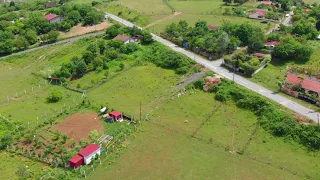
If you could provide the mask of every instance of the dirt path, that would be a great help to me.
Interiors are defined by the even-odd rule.
[[[65,33],[60,33],[63,38],[69,38],[77,36],[80,36],[89,33],[98,31],[102,31],[102,30],[106,29],[112,25],[106,21],[105,21],[101,23],[96,25],[90,26],[81,26],[80,24],[76,26],[73,27],[69,32]]]
[[[160,22],[168,20],[173,18],[174,17],[179,15],[183,13],[181,12],[174,12],[174,14],[170,15],[158,20],[153,22],[149,24],[144,27],[142,27],[142,29],[146,29]]]

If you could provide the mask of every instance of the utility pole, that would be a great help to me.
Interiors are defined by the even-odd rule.
[[[140,122],[141,120],[141,100],[140,102]]]

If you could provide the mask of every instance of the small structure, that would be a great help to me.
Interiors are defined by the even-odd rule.
[[[221,83],[221,76],[217,76],[217,75],[213,77],[211,76],[206,77],[204,81],[205,81],[205,83],[203,87],[204,92],[205,91],[207,91],[214,85],[216,85]]]
[[[55,2],[52,2],[50,1],[45,4],[45,8],[47,8],[58,7],[60,5]]]
[[[266,13],[269,11],[263,11],[265,10],[262,9],[258,10],[254,13],[249,14],[249,18],[254,19],[264,19],[266,15]]]
[[[101,151],[101,147],[97,145],[93,144],[91,144],[89,145],[83,149],[76,155],[69,160],[69,164],[71,168],[78,168],[80,166],[85,164],[89,164],[91,162],[92,158],[94,158],[97,154],[100,155]]]
[[[130,42],[130,36],[122,35],[118,35],[114,38],[112,39],[115,40],[120,40],[124,41],[124,44],[126,44]]]
[[[44,16],[44,18],[46,18],[50,23],[61,22],[62,22],[64,18],[61,16],[51,13]]]
[[[254,56],[260,59],[267,55],[268,54],[258,53],[253,53],[252,56]]]
[[[109,116],[114,120],[112,121],[117,121],[122,122],[123,121],[123,117],[121,113],[116,111],[113,111],[109,113]]]
[[[265,42],[265,47],[268,47],[272,49],[278,45],[279,45],[282,43],[278,41],[271,41],[266,43]]]
[[[217,26],[209,25],[208,26],[209,30],[213,30],[212,31],[219,29],[218,28]]]
[[[100,111],[102,114],[106,112],[107,108],[108,107],[104,107],[100,109]]]
[[[270,6],[274,4],[273,3],[272,1],[261,1],[261,4],[268,5]]]

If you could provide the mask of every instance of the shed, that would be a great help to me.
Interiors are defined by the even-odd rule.
[[[253,53],[252,56],[254,56],[260,59],[267,55],[268,54],[258,53]]]
[[[61,16],[51,13],[48,14],[43,17],[46,19],[51,23],[59,22],[63,21],[64,18]]]
[[[45,4],[45,8],[50,8],[59,6],[56,2],[52,2],[50,1]]]
[[[123,120],[122,114],[121,113],[116,111],[113,111],[108,114],[114,119],[114,120],[122,122]]]
[[[131,37],[130,36],[122,35],[118,35],[114,38],[112,39],[115,40],[120,40],[124,41],[124,44],[126,44],[130,42],[131,42]]]
[[[272,1],[261,1],[261,4],[268,5],[272,6],[271,5],[273,4]]]
[[[208,28],[213,31],[218,29],[218,27],[217,26],[209,25],[208,24]]]
[[[71,168],[77,168],[82,165],[84,164],[84,160],[83,157],[77,154],[78,155],[76,155],[69,160],[69,163]]]
[[[91,162],[92,158],[94,158],[97,154],[100,155],[101,149],[101,147],[95,144],[90,144],[79,152],[78,155],[82,156],[84,160],[84,164],[89,164]]]
[[[281,44],[281,42],[277,41],[269,41],[271,42],[266,42],[265,45],[265,47],[270,47],[274,48],[276,46]]]

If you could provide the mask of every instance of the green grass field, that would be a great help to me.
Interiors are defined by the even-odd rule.
[[[151,179],[155,177],[160,177],[164,179],[284,179],[315,179],[320,176],[319,172],[315,170],[320,162],[320,153],[309,153],[303,148],[296,144],[288,142],[280,138],[275,138],[271,136],[260,127],[242,155],[230,153],[233,149],[237,150],[242,149],[247,142],[249,137],[255,128],[256,118],[252,113],[238,108],[232,104],[221,104],[213,99],[213,95],[206,93],[197,91],[196,93],[188,93],[178,98],[171,99],[164,103],[153,112],[149,122],[144,122],[142,128],[132,141],[125,143],[129,144],[123,152],[105,166],[101,166],[89,175],[89,179],[102,179],[105,177],[116,177],[119,179]],[[190,137],[194,132],[211,113],[210,120],[203,124],[196,134],[195,138]],[[212,116],[212,110],[216,110]],[[188,119],[188,123],[183,122]]]

